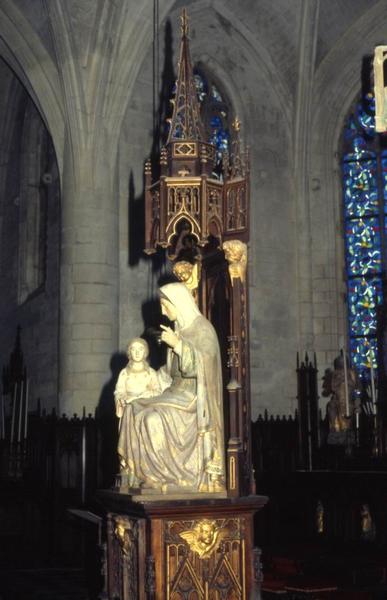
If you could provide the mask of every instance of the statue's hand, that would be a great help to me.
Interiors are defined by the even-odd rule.
[[[123,408],[125,407],[125,399],[121,394],[118,398],[119,405]]]
[[[161,340],[171,347],[171,348],[175,348],[178,344],[180,340],[180,339],[176,333],[169,327],[165,326],[161,324],[160,326],[163,330],[161,334]]]

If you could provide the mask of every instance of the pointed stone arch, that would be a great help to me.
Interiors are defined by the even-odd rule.
[[[0,5],[0,55],[15,73],[24,86],[36,105],[52,137],[57,157],[60,173],[63,163],[64,121],[64,114],[57,68],[52,57],[44,46],[42,40],[22,13],[10,0],[3,0]]]

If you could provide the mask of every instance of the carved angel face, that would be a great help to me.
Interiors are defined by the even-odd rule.
[[[204,544],[209,545],[213,543],[215,532],[215,527],[213,523],[209,521],[204,521],[200,523],[200,527],[198,535],[198,540]]]
[[[181,281],[185,282],[189,280],[192,275],[192,272],[194,267],[195,266],[190,263],[186,261],[181,261],[177,263],[176,263],[173,269],[173,270],[175,274],[178,278]]]
[[[238,240],[228,241],[224,242],[223,246],[224,254],[225,252],[225,257],[228,262],[237,262],[241,261],[244,251],[244,245]]]

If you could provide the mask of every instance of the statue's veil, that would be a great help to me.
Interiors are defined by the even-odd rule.
[[[202,437],[201,438],[205,474],[214,473],[224,476],[224,441],[222,379],[222,373],[218,340],[216,332],[212,325],[200,312],[190,292],[182,282],[163,285],[160,289],[160,295],[170,301],[176,307],[178,327],[184,340],[188,340],[195,352],[197,373],[197,425]],[[197,325],[192,326],[194,322],[200,315],[201,319]]]
[[[190,326],[195,319],[201,314],[197,306],[193,297],[187,287],[182,283],[177,282],[171,283],[165,285],[160,288],[160,296],[165,298],[174,305],[177,313],[177,319],[179,330]]]

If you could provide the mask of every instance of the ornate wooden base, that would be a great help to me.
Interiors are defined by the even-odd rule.
[[[248,600],[260,598],[260,571],[259,550],[253,548],[253,515],[268,502],[265,496],[252,496],[236,499],[212,499],[140,502],[134,502],[129,495],[102,490],[98,495],[107,512],[107,574],[106,597],[111,600],[185,600],[190,597],[199,600]]]

